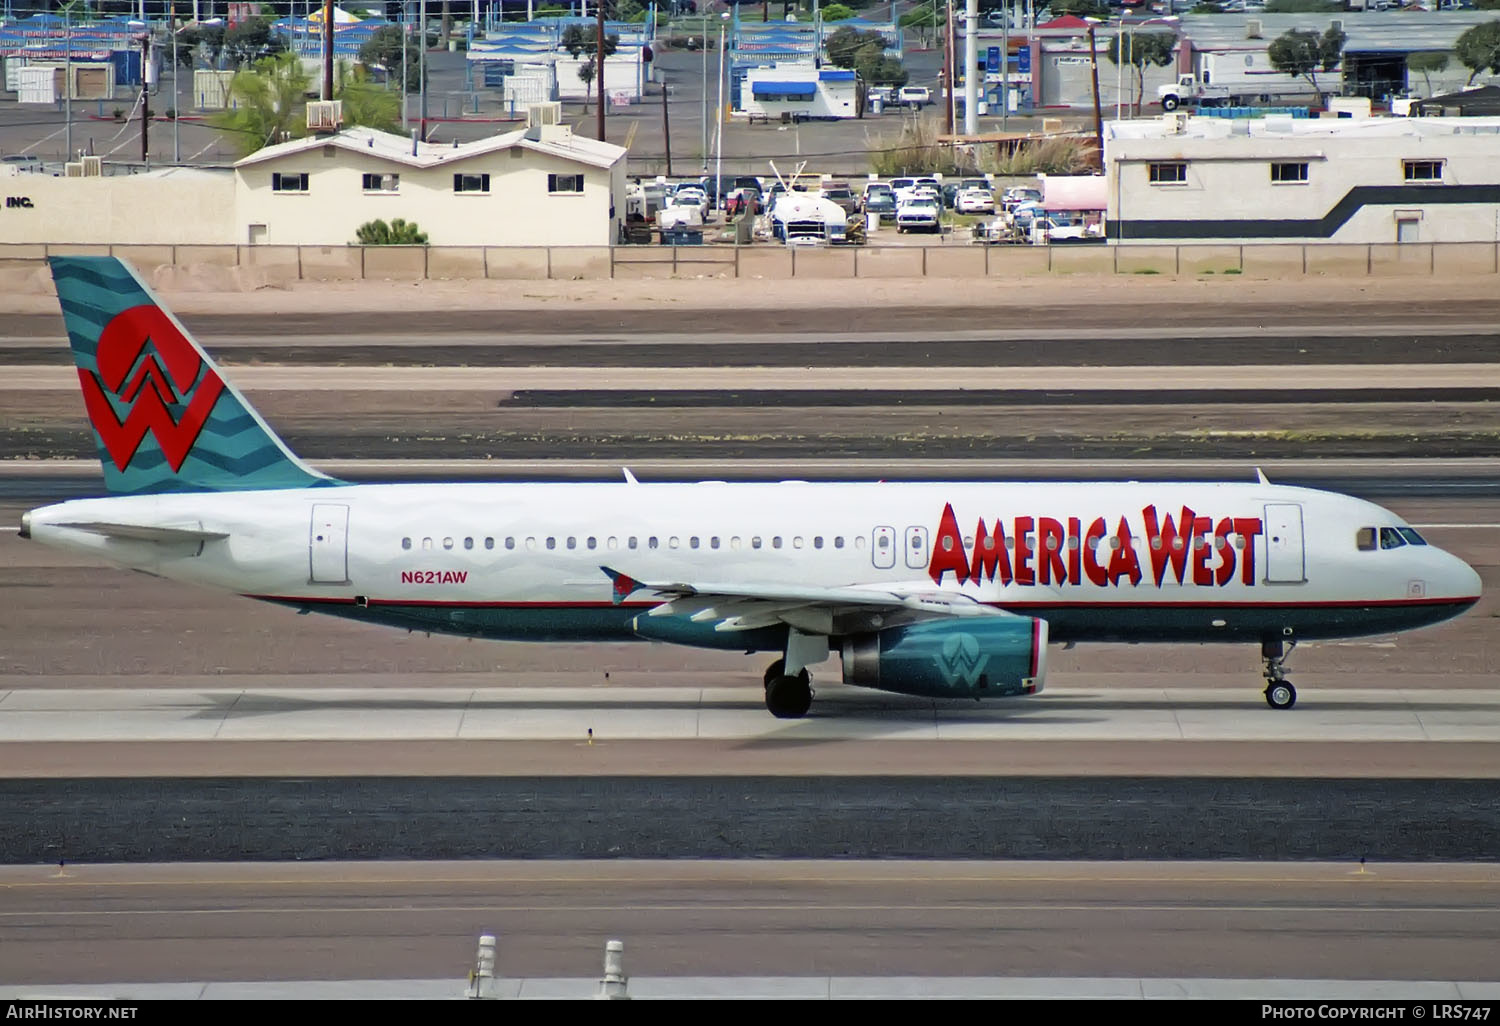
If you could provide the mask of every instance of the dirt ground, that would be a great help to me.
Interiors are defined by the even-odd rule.
[[[987,303],[1012,307],[1019,303],[1036,313],[1035,325],[1044,326],[1047,307],[1201,303],[1253,307],[1386,300],[1406,289],[1424,305],[1445,301],[1493,301],[1500,312],[1500,277],[1492,275],[1411,279],[1317,276],[1290,279],[1237,276],[1172,277],[1124,275],[1079,275],[1036,278],[942,279],[766,280],[713,277],[668,279],[568,281],[432,280],[423,281],[301,282],[269,287],[227,268],[200,268],[188,271],[162,267],[150,274],[152,286],[173,309],[185,313],[261,313],[275,311],[355,312],[404,309],[419,301],[452,309],[735,310],[736,316],[756,308],[809,309],[929,306],[938,309]],[[57,307],[44,271],[20,281],[9,271],[0,284],[0,327],[5,313],[54,313]]]

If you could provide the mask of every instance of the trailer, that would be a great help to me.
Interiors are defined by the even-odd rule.
[[[1176,82],[1158,87],[1157,98],[1166,112],[1182,107],[1245,107],[1270,104],[1286,104],[1294,100],[1314,103],[1320,94],[1305,78],[1275,71],[1265,50],[1222,51],[1197,54],[1197,72],[1179,74]],[[1326,73],[1328,81],[1319,83],[1323,97],[1341,93],[1341,70]]]

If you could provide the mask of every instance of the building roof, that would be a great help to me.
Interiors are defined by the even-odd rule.
[[[1489,85],[1428,98],[1412,104],[1413,112],[1425,115],[1457,114],[1471,116],[1491,116],[1500,115],[1500,86]]]
[[[416,142],[401,136],[365,127],[348,128],[336,134],[311,136],[263,148],[235,163],[236,168],[316,149],[329,145],[411,167],[426,168],[458,163],[471,158],[517,147],[601,168],[610,168],[625,157],[627,150],[623,147],[573,134],[567,126],[546,126],[545,130],[536,129],[518,130],[459,145]]]
[[[1387,117],[1295,119],[1289,116],[1234,120],[1208,117],[1186,117],[1181,131],[1175,130],[1174,119],[1171,115],[1162,118],[1107,122],[1104,127],[1106,138],[1119,141],[1147,139],[1226,139],[1238,137],[1281,138],[1402,138],[1500,133],[1500,117],[1482,118],[1425,117],[1421,118]]]
[[[1181,15],[1179,34],[1191,39],[1196,50],[1262,49],[1281,35],[1294,29],[1311,30],[1321,34],[1337,19],[1346,35],[1345,52],[1382,52],[1401,53],[1451,50],[1458,36],[1469,27],[1495,19],[1494,11],[1447,11],[1439,13],[1401,10],[1373,11],[1359,12],[1239,15]],[[1249,38],[1249,22],[1259,23],[1258,38]],[[1100,25],[1101,34],[1111,27]]]

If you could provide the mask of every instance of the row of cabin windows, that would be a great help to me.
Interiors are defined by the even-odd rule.
[[[1403,160],[1403,180],[1409,183],[1428,182],[1442,182],[1445,161],[1441,159]],[[1148,164],[1148,181],[1154,185],[1187,185],[1187,161],[1166,162],[1155,162]],[[1272,184],[1306,184],[1309,180],[1309,163],[1304,161],[1274,162],[1269,164],[1270,180]]]
[[[1200,550],[1210,546],[1221,549],[1230,547],[1245,548],[1246,541],[1242,534],[1208,540],[1200,536],[1193,538],[1193,549]],[[581,540],[583,548],[593,551],[599,547],[599,538],[592,536],[582,538],[571,536],[563,539],[565,549],[576,550]],[[699,536],[688,536],[686,540],[688,549],[699,549],[706,540],[707,548],[718,550],[721,546],[721,538],[715,535],[702,540]],[[1117,536],[1089,538],[1089,547],[1096,550],[1102,546],[1117,550],[1121,544]],[[1053,552],[1061,546],[1056,536],[1037,541],[1039,547]],[[668,536],[665,546],[670,549],[681,549],[683,540],[678,536]],[[443,537],[440,544],[444,550],[453,550],[460,543],[453,537]],[[987,551],[997,548],[994,536],[980,538],[980,546]],[[759,536],[751,536],[748,543],[751,549],[763,549],[766,540]],[[534,536],[525,538],[520,544],[527,550],[536,550],[539,540]],[[434,550],[438,544],[433,537],[420,539],[422,550]],[[546,550],[557,550],[559,539],[554,536],[542,539]],[[844,536],[834,536],[826,541],[835,549],[844,549]],[[647,536],[644,547],[651,549],[662,547],[658,536]],[[512,536],[502,539],[506,551],[518,548],[518,538]],[[744,543],[738,535],[728,539],[728,547],[733,550],[741,549]],[[884,550],[892,544],[891,537],[882,535],[876,540],[877,547]],[[461,543],[463,549],[472,550],[477,546],[475,537],[464,537]],[[619,548],[619,538],[609,537],[604,540],[604,548],[612,550]],[[770,536],[769,547],[775,549],[783,548],[783,536]],[[824,549],[824,535],[810,538],[812,549]],[[790,548],[804,549],[804,537],[795,536],[790,539]],[[417,542],[411,537],[403,537],[401,544],[402,550],[411,550]],[[626,539],[626,549],[640,548],[640,538],[631,536]],[[495,537],[484,537],[482,541],[483,548],[493,550],[496,544]],[[1077,549],[1080,543],[1078,537],[1068,537],[1065,544],[1068,549]],[[1175,551],[1182,551],[1186,544],[1182,538],[1175,538],[1171,547]],[[1151,538],[1151,547],[1159,551],[1163,546],[1162,538]],[[1008,536],[1003,540],[1007,549],[1015,549],[1015,539]],[[954,538],[943,537],[944,551],[951,550]],[[864,548],[864,537],[854,537],[854,548]],[[974,548],[974,537],[964,537],[965,548]],[[920,547],[920,540],[913,538],[913,547]],[[1419,540],[1412,544],[1426,544]]]
[[[594,536],[582,538],[571,536],[561,540],[568,551],[583,547],[592,551],[600,547],[600,539]],[[685,540],[689,549],[703,548],[720,549],[721,537],[688,536]],[[539,539],[533,536],[519,540],[514,536],[503,538],[503,548],[513,550],[519,546],[529,550],[537,550]],[[684,539],[678,536],[668,536],[665,544],[668,549],[681,549]],[[553,535],[541,540],[546,550],[557,550],[560,540]],[[833,549],[842,549],[846,546],[844,536],[834,536],[826,541]],[[603,539],[603,547],[612,551],[620,547],[620,539],[612,536]],[[451,550],[460,544],[455,537],[443,537],[440,542],[442,549]],[[644,547],[651,549],[662,548],[662,540],[656,536],[647,536]],[[627,550],[641,548],[641,539],[635,535],[624,539]],[[760,536],[750,536],[749,548],[761,549],[768,541]],[[419,539],[422,550],[434,550],[438,544],[433,537]],[[735,550],[741,549],[745,543],[738,535],[728,538],[728,548]],[[475,537],[464,537],[461,542],[462,549],[471,550],[477,546]],[[804,537],[795,535],[790,541],[791,549],[804,549]],[[812,536],[811,547],[822,550],[825,546],[825,536]],[[783,548],[783,536],[773,536],[768,539],[771,549]],[[411,537],[403,537],[401,543],[402,550],[412,550],[417,542]],[[492,550],[497,546],[495,537],[484,537],[482,541],[483,548]],[[864,538],[854,538],[854,547],[863,548]]]
[[[580,194],[584,189],[584,174],[548,174],[548,193],[557,195]],[[400,175],[395,173],[363,173],[362,178],[362,189],[366,192],[397,193],[400,187]],[[453,177],[453,189],[455,193],[477,193],[488,194],[490,190],[490,174],[455,173]],[[272,191],[277,192],[305,193],[309,191],[309,173],[272,173]]]

